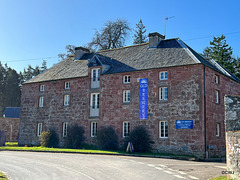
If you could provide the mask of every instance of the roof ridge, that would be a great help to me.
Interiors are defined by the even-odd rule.
[[[138,46],[142,46],[150,43],[148,42],[144,43],[138,44],[127,46],[122,47],[111,49],[110,49],[103,50],[96,52],[97,53],[109,51],[118,50],[126,48],[134,47]]]

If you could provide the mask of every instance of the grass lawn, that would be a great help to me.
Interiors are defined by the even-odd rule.
[[[0,172],[0,180],[7,180],[8,179],[5,174],[4,174]]]
[[[211,180],[227,180],[227,176],[222,176],[218,177],[210,179]],[[234,179],[230,179],[228,180],[232,180]]]

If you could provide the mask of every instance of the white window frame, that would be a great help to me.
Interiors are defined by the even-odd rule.
[[[168,99],[168,88],[166,87],[159,87],[159,101],[167,101]]]
[[[45,97],[41,96],[39,98],[39,107],[44,107],[44,98]]]
[[[97,122],[91,122],[91,137],[96,137],[97,135]]]
[[[215,83],[218,84],[219,84],[219,76],[215,74]]]
[[[45,90],[45,86],[44,85],[40,85],[40,92],[44,92]]]
[[[216,123],[216,137],[220,137],[220,123]]]
[[[37,135],[38,137],[41,136],[42,130],[42,123],[38,123],[37,126]]]
[[[130,122],[128,121],[123,121],[123,135],[122,133],[123,137],[128,137],[130,132]]]
[[[159,74],[159,80],[167,80],[168,78],[168,71],[161,71]]]
[[[215,103],[218,104],[220,103],[220,97],[219,94],[220,96],[220,91],[216,90],[215,91]]]
[[[124,75],[123,78],[123,83],[125,84],[129,84],[131,80],[130,75]]]
[[[65,89],[70,89],[70,82],[65,82]]]
[[[168,133],[169,135],[168,131],[169,133],[168,128],[169,130],[168,126],[169,127],[168,125],[168,121],[159,121],[159,138],[168,138]],[[162,125],[163,123],[163,127],[162,129]],[[162,132],[163,130],[163,134],[162,136]]]
[[[67,122],[63,122],[63,135],[62,133],[63,137],[67,137],[67,131],[68,123]]]
[[[95,68],[91,70],[91,74],[92,80],[93,82],[98,81],[100,81],[100,68]]]
[[[90,105],[92,109],[99,109],[100,94],[101,93],[91,93],[91,100]]]
[[[131,98],[130,94],[130,90],[124,90],[123,93],[123,102],[125,103],[129,103]]]
[[[64,106],[69,106],[70,104],[70,96],[71,95],[67,94],[65,95],[64,96]]]

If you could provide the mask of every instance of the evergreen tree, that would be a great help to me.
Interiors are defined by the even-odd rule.
[[[43,60],[42,65],[41,67],[37,66],[36,65],[34,69],[31,65],[28,65],[27,69],[24,68],[24,70],[23,74],[19,74],[23,77],[23,81],[26,81],[31,79],[39,74],[40,74],[46,70],[47,70],[46,62],[47,61]]]
[[[136,24],[136,28],[134,36],[134,40],[133,44],[139,44],[147,42],[147,36],[145,35],[146,31],[145,26],[144,27],[143,23],[141,18],[138,24]]]
[[[210,43],[210,47],[206,47],[203,52],[203,56],[207,59],[213,59],[215,60],[221,65],[228,70],[233,73],[235,73],[235,69],[234,68],[236,65],[236,59],[232,58],[232,53],[233,53],[232,49],[226,42],[225,36],[223,35],[220,37],[214,37],[212,42],[211,40]]]

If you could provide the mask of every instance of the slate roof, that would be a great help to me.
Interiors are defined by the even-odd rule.
[[[79,60],[74,60],[73,56],[69,57],[65,60],[57,64],[48,70],[25,83],[31,83],[54,80],[72,78],[88,76],[88,67],[98,66],[102,64],[108,65],[110,68],[103,74],[109,74],[142,70],[157,68],[169,67],[186,65],[197,64],[201,63],[219,72],[224,74],[237,81],[240,82],[240,80],[235,77],[220,66],[216,63],[207,61],[192,49],[179,39],[171,39],[163,40],[158,44],[157,48],[149,48],[149,43],[145,43],[143,44],[102,51],[95,53],[87,53],[82,56]]]

